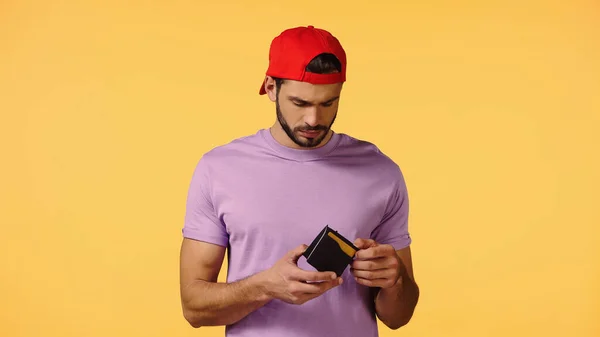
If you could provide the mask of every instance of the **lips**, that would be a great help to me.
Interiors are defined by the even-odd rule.
[[[300,131],[300,134],[305,137],[309,138],[313,138],[318,136],[318,135],[322,132],[318,130],[316,131]]]

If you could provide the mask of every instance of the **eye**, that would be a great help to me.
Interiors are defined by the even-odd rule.
[[[294,104],[299,107],[305,107],[307,104],[304,102],[300,102],[294,101]]]
[[[331,106],[333,103],[334,102],[330,102],[328,103],[323,103],[322,106],[327,107]]]

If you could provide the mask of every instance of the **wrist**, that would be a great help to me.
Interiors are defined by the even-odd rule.
[[[407,271],[403,263],[399,257],[396,257],[398,261],[398,265],[399,265],[397,272],[398,277],[393,285],[388,288],[390,289],[397,290],[401,290],[407,281],[409,281],[409,276]]]
[[[273,288],[269,284],[269,278],[266,272],[267,271],[263,271],[258,273],[251,277],[252,281],[252,287],[256,290],[259,301],[268,302],[274,298],[271,290],[269,290]]]
[[[406,286],[406,282],[407,275],[401,273],[397,280],[392,286],[378,289],[377,298],[382,297],[390,299],[400,297],[403,292]]]

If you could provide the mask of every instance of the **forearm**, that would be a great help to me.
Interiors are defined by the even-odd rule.
[[[405,272],[394,287],[379,289],[375,299],[375,307],[378,318],[387,326],[392,329],[397,329],[407,324],[412,317],[419,297],[419,289],[417,285]]]
[[[194,327],[207,326],[211,326],[230,325],[240,320],[252,312],[263,306],[270,301],[260,274],[257,274],[242,280],[230,283],[220,283],[198,280],[188,286],[183,292],[183,304],[184,315],[187,321]]]

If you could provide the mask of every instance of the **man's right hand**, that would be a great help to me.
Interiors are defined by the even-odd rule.
[[[287,253],[284,257],[277,261],[270,269],[266,270],[262,273],[264,280],[266,294],[269,298],[276,299],[292,304],[302,304],[321,295],[325,292],[342,283],[342,278],[337,276],[334,272],[327,272],[307,271],[300,268],[297,265],[298,260],[309,246],[301,245]]]

